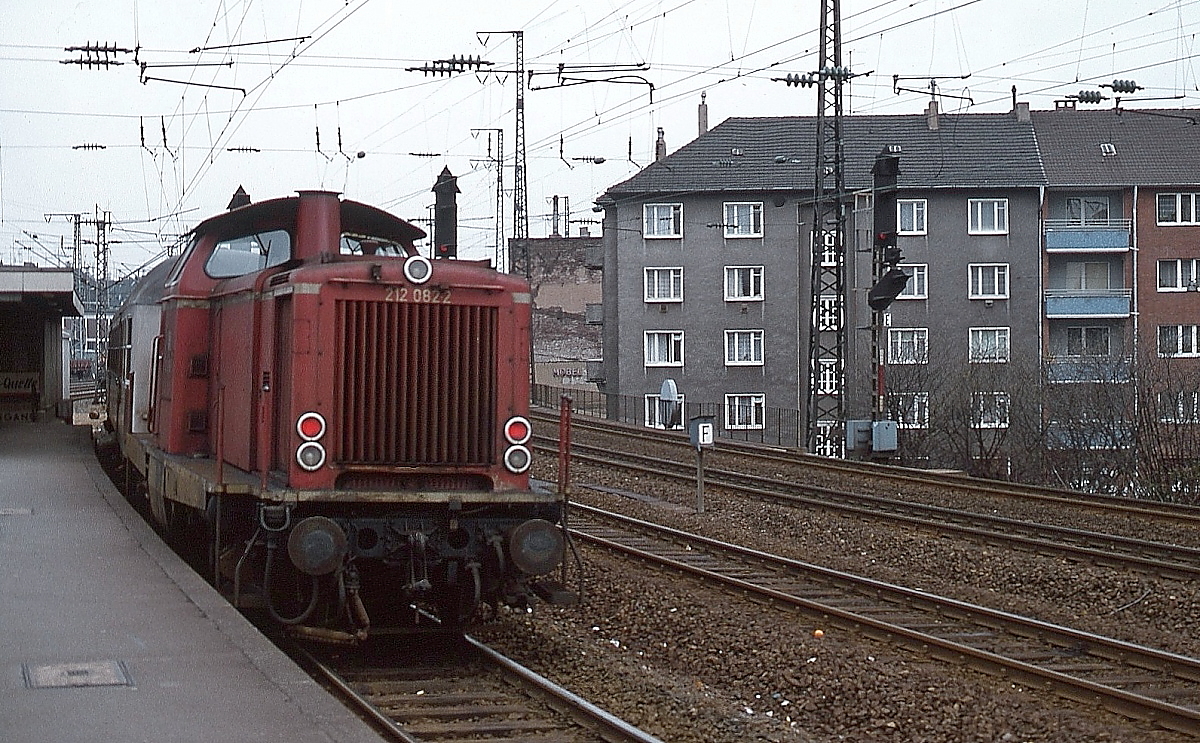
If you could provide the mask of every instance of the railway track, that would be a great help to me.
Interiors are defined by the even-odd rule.
[[[438,741],[554,741],[562,743],[658,743],[662,741],[609,714],[471,638],[446,632],[376,638],[371,644],[351,650],[297,649],[301,662],[326,680],[335,691],[369,717],[384,734],[404,743],[432,743]]]
[[[824,474],[839,478],[860,477],[875,483],[889,482],[901,487],[915,486],[944,491],[960,491],[966,489],[979,496],[991,496],[1007,502],[1016,501],[1127,516],[1138,519],[1200,527],[1200,506],[1143,501],[1119,496],[1095,494],[969,477],[964,475],[932,472],[901,467],[822,457],[770,446],[721,439],[708,457],[713,466],[758,470],[781,467],[813,474]],[[620,438],[627,449],[633,442],[672,449],[680,462],[691,462],[694,450],[685,434],[578,416],[572,419],[572,431],[592,435]],[[557,432],[558,414],[545,409],[535,409],[530,412],[531,420],[542,425],[540,430]],[[548,435],[545,440],[557,442],[557,438]]]
[[[574,510],[572,530],[579,539],[634,558],[714,582],[735,591],[779,602],[822,617],[822,621],[850,628],[871,637],[896,642],[938,659],[1005,676],[1030,687],[1049,690],[1081,702],[1098,703],[1125,716],[1151,721],[1165,728],[1200,736],[1200,660],[1126,642],[764,553],[578,504]]]
[[[869,519],[886,519],[913,527],[951,533],[985,543],[1047,554],[1058,554],[1071,559],[1136,570],[1172,579],[1192,579],[1200,577],[1200,549],[1122,536],[934,506],[886,497],[862,494],[786,481],[722,469],[706,468],[705,481],[707,486],[718,486],[742,496],[766,500],[788,506],[831,508]],[[610,449],[572,444],[572,456],[581,462],[675,479],[682,483],[695,483],[695,466],[660,460],[656,457],[623,452],[615,455]]]

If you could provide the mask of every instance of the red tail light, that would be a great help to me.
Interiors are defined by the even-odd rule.
[[[521,416],[514,416],[507,421],[504,428],[504,434],[507,441],[512,444],[517,445],[525,444],[532,437],[532,428],[530,422],[525,418]]]

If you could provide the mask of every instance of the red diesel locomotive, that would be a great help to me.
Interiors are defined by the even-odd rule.
[[[473,261],[428,260],[414,249],[422,230],[379,209],[324,192],[304,191],[297,196],[242,206],[199,223],[181,254],[149,271],[113,319],[109,345],[108,397],[110,424],[130,471],[140,475],[153,517],[170,535],[205,554],[217,586],[241,607],[263,606],[275,620],[316,636],[352,638],[412,605],[434,611],[451,623],[464,622],[480,604],[523,604],[535,593],[556,603],[574,598],[551,576],[564,560],[564,503],[559,496],[531,491],[529,480],[531,426],[528,420],[531,302],[528,282]]]

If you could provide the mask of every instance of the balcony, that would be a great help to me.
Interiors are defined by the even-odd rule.
[[[1112,319],[1129,317],[1131,312],[1131,291],[1127,289],[1081,290],[1065,290],[1049,289],[1044,292],[1045,308],[1045,315],[1047,319],[1068,318]]]
[[[1098,356],[1053,356],[1046,360],[1046,368],[1047,380],[1052,383],[1122,383],[1129,382],[1131,378],[1131,359],[1122,357]]]
[[[1043,225],[1046,251],[1050,253],[1091,252],[1128,252],[1131,244],[1131,220],[1111,220],[1104,222],[1083,224],[1066,220],[1046,220]]]
[[[1062,421],[1051,421],[1047,431],[1047,448],[1054,450],[1088,450],[1113,451],[1130,448],[1133,441],[1133,427],[1130,422],[1121,420],[1087,420],[1066,422]]]

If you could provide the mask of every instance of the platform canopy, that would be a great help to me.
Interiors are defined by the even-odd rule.
[[[42,310],[42,314],[53,314],[63,317],[77,317],[83,315],[83,306],[74,289],[74,276],[71,268],[45,268],[27,264],[22,266],[0,265],[0,311],[4,311],[4,306],[9,303],[19,303],[31,305],[35,308]]]

